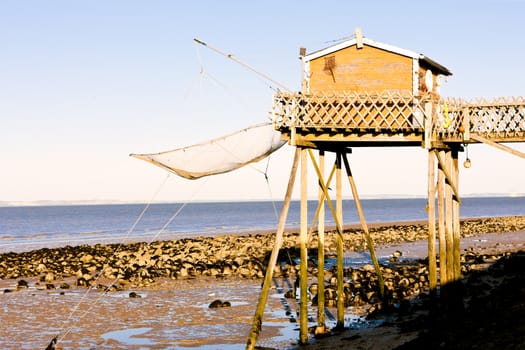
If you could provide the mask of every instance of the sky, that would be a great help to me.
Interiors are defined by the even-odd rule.
[[[23,203],[41,201],[94,201],[127,202],[213,200],[278,200],[284,197],[293,155],[293,148],[286,146],[267,160],[232,173],[192,181],[179,178],[145,162],[129,157],[130,153],[158,152],[193,144],[269,120],[274,85],[240,65],[193,41],[198,38],[254,67],[292,89],[300,90],[301,70],[298,54],[301,46],[312,52],[353,34],[356,27],[361,27],[364,37],[425,54],[450,69],[454,74],[442,87],[442,96],[471,98],[525,95],[525,20],[525,0],[412,2],[408,1],[190,1],[135,1],[131,0],[55,1],[0,0],[0,203]],[[350,163],[361,196],[426,196],[427,182],[427,153],[419,147],[387,149],[353,148]],[[525,194],[525,160],[484,145],[471,145],[468,150],[473,167],[460,170],[460,193],[464,195],[483,194]],[[315,181],[310,180],[311,196],[316,196]],[[525,144],[508,144],[524,153]],[[262,174],[267,167],[268,180]]]

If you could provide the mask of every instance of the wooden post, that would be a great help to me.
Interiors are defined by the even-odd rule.
[[[442,152],[441,152],[436,153],[436,154],[439,165],[443,172],[447,183],[448,183],[448,186],[452,192],[458,202],[461,203],[461,202],[457,186],[454,179],[452,174],[451,173],[451,165],[446,163],[446,156],[443,156]],[[451,151],[447,151],[447,155],[449,152]]]
[[[307,266],[308,262],[307,245],[308,226],[307,207],[307,197],[308,193],[307,180],[307,169],[308,165],[307,152],[307,148],[301,148],[301,186],[300,209],[300,235],[299,239],[300,257],[300,274],[299,278],[300,282],[300,329],[299,340],[300,344],[307,344],[308,340],[308,308],[307,291],[308,275]]]
[[[343,247],[343,242],[342,235],[337,235],[336,247],[337,253],[337,322],[336,329],[344,329],[344,272]],[[341,152],[337,152],[336,155],[336,214],[338,222],[342,225],[343,221],[342,190],[341,156]],[[342,226],[341,231],[342,233]]]
[[[461,268],[460,257],[461,253],[460,246],[460,205],[457,199],[453,201],[453,245],[454,249],[453,253],[454,259],[454,280],[459,280],[461,277]],[[459,171],[458,152],[457,148],[452,151],[452,172],[456,186],[457,186],[459,190]]]
[[[325,197],[321,185],[319,191],[319,208],[318,231],[318,283],[317,303],[318,307],[317,312],[317,325],[316,334],[321,334],[326,333],[325,316],[325,302],[324,265],[325,256],[324,252],[325,242],[325,209],[324,205]],[[319,150],[319,165],[320,171],[324,176],[325,168],[325,155],[323,150]]]
[[[376,273],[378,277],[379,287],[379,291],[382,298],[384,295],[384,282],[382,274],[375,251],[374,245],[368,229],[357,190],[357,187],[353,178],[352,174],[346,154],[347,153],[343,153],[343,158],[348,179],[352,190],[354,201],[360,220],[365,236],[366,241]]]
[[[284,230],[289,209],[299,161],[300,149],[296,148],[292,167],[289,179],[286,193],[281,211],[274,245],[266,271],[265,278],[263,284],[256,311],[254,317],[250,334],[247,343],[246,350],[253,350],[255,346],[262,324],[263,315],[272,281],[274,269],[278,258],[279,251],[282,245]]]
[[[337,232],[337,243],[338,245],[337,249],[339,253],[340,249],[338,248],[340,244],[342,250],[343,235],[343,231],[342,222],[340,217],[337,213],[333,205],[321,172],[316,162],[312,151],[309,150],[310,157],[312,161],[315,170],[317,174],[319,179],[319,183],[322,188],[329,207],[333,217],[336,224]],[[338,318],[336,328],[344,327],[344,308],[341,315],[339,315],[339,309],[338,312]],[[336,160],[336,179],[337,175],[338,167],[340,173],[340,160],[338,164],[337,159]],[[338,254],[338,269],[340,264],[342,266],[342,258],[340,263],[339,262],[339,255],[341,255],[341,259],[343,254]],[[339,271],[337,274],[339,275]],[[337,192],[340,193],[340,191]]]
[[[440,281],[440,286],[446,285],[447,281],[447,263],[446,246],[445,223],[445,205],[444,201],[445,195],[445,177],[444,172],[442,167],[443,165],[439,162],[438,173],[437,191],[438,193],[438,233],[439,239]],[[444,151],[440,150],[439,152],[444,154]]]
[[[447,269],[447,281],[450,282],[454,280],[454,258],[453,235],[453,228],[452,191],[450,182],[447,181],[445,188],[445,221],[446,243]],[[447,170],[450,175],[451,172],[452,158],[450,149],[445,152],[445,165]]]
[[[431,293],[435,292],[437,285],[437,276],[436,253],[436,238],[435,215],[435,198],[436,194],[435,175],[435,157],[434,152],[430,150],[428,153],[428,200],[427,204],[428,222],[428,228],[429,232],[428,239],[428,248],[429,270],[429,282]]]

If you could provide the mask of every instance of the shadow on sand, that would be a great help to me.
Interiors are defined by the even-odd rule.
[[[514,253],[509,253],[484,270],[472,271],[461,280],[450,284],[441,291],[442,297],[434,300],[430,299],[423,307],[427,309],[423,315],[406,322],[400,324],[400,332],[419,331],[417,338],[395,349],[401,350],[414,349],[525,349],[525,250]]]

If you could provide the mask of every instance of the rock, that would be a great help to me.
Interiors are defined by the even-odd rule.
[[[317,295],[318,291],[318,284],[316,283],[312,283],[309,288],[309,292],[313,295]]]
[[[44,277],[44,282],[51,282],[55,280],[55,274],[52,272],[48,272]]]
[[[93,256],[89,254],[87,254],[83,255],[79,260],[84,264],[87,264],[93,261]]]
[[[129,298],[141,298],[141,295],[140,295],[135,292],[130,292],[129,294]]]
[[[231,305],[231,303],[227,301],[224,301],[224,302],[218,299],[209,304],[209,308],[215,308],[230,307]]]
[[[89,281],[84,277],[79,277],[76,282],[76,286],[81,287],[89,287],[90,285]]]
[[[37,272],[42,273],[47,271],[47,268],[45,264],[42,263],[38,264],[38,265],[36,269]]]
[[[287,291],[284,295],[285,298],[290,299],[295,299],[295,293],[293,289],[291,289]]]
[[[27,281],[25,280],[19,280],[17,283],[17,289],[25,289],[29,287],[29,285]]]

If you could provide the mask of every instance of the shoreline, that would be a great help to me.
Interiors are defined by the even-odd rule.
[[[91,246],[98,245],[112,245],[119,244],[124,246],[139,243],[146,243],[150,244],[163,241],[172,241],[188,239],[213,238],[229,236],[238,237],[261,235],[274,235],[277,229],[274,228],[270,229],[258,229],[226,232],[210,233],[194,232],[196,233],[186,233],[184,237],[175,236],[171,233],[162,234],[152,240],[141,240],[136,237],[125,237],[118,239],[102,239],[90,238],[87,243],[80,238],[68,239],[53,241],[47,244],[27,242],[11,244],[0,244],[0,254],[11,253],[24,253],[36,250],[45,249],[55,249],[67,246],[77,247],[86,244]],[[400,220],[396,221],[389,221],[366,223],[371,232],[377,229],[381,229],[390,227],[419,226],[425,226],[428,224],[427,220]],[[505,220],[509,218],[525,218],[525,216],[493,216],[489,217],[467,217],[459,219],[461,223],[467,222],[491,220]],[[343,224],[343,232],[353,232],[361,230],[361,223]],[[295,226],[285,227],[284,235],[298,235],[300,228]],[[336,232],[336,225],[326,225],[324,231],[328,234]],[[525,228],[525,222],[522,227]]]
[[[187,316],[177,321],[179,330],[198,322],[203,327],[204,335],[190,330],[187,337],[169,343],[177,349],[184,349],[186,343],[198,348],[211,349],[216,345],[226,349],[237,349],[239,342],[245,342],[258,295],[265,261],[273,245],[274,234],[257,232],[240,235],[226,235],[146,243],[132,243],[121,246],[100,244],[51,249],[45,248],[29,252],[0,254],[0,298],[5,306],[0,315],[7,326],[1,334],[10,343],[1,343],[5,348],[18,341],[21,348],[25,344],[23,339],[29,339],[24,327],[34,333],[59,328],[64,319],[63,309],[72,307],[89,284],[95,298],[117,278],[114,289],[109,290],[96,314],[90,316],[99,326],[81,325],[82,331],[61,344],[63,349],[75,348],[87,339],[101,349],[125,345],[125,339],[107,338],[107,330],[126,330],[151,328],[144,337],[153,344],[166,344],[162,334],[173,327],[174,312]],[[283,306],[285,302],[294,311],[297,307],[296,302],[283,296],[293,282],[296,271],[288,256],[294,256],[297,233],[286,233],[281,262],[276,275],[280,284],[273,287],[269,301],[270,314],[266,315],[260,342],[271,349],[329,349],[339,346],[366,349],[389,349],[417,339],[427,325],[422,320],[413,332],[401,332],[402,328],[414,320],[401,318],[378,327],[352,328],[323,339],[313,339],[308,345],[298,346],[296,328],[284,313]],[[468,263],[468,274],[487,270],[507,253],[513,254],[525,247],[525,217],[500,217],[462,220],[462,251],[465,256],[473,253],[480,262]],[[418,266],[416,251],[425,255],[425,241],[419,240],[426,235],[426,223],[398,222],[388,226],[382,224],[370,225],[370,232],[374,239],[376,248],[386,257],[398,249],[408,265]],[[358,225],[345,226],[345,253],[361,255],[363,238]],[[233,302],[233,307],[215,312],[207,311],[207,304],[218,297]],[[106,263],[113,268],[97,280],[94,276]],[[21,279],[29,281],[29,289],[15,288]],[[143,297],[136,301],[128,297],[129,291],[135,291]],[[218,327],[213,340],[204,337],[213,327]],[[224,322],[231,316],[238,320],[239,326]],[[126,316],[130,308],[137,308],[137,317]],[[315,233],[308,244],[312,249],[317,246]],[[157,349],[162,347],[145,344],[143,348]],[[365,304],[355,307],[368,309],[374,304]],[[41,340],[38,346],[33,343],[32,348],[45,348]],[[69,290],[59,287],[65,282],[69,283]],[[328,240],[326,247],[330,252],[332,245]],[[408,273],[402,262],[398,267]],[[176,265],[177,258],[181,260],[178,267],[168,264]],[[171,272],[162,276],[160,270]],[[82,279],[87,285],[77,285]],[[410,297],[419,298],[420,292]],[[283,332],[291,337],[278,335]],[[134,266],[128,272],[126,266]],[[127,305],[119,308],[122,301]],[[364,271],[359,267],[353,271]],[[118,259],[110,259],[114,254]]]

